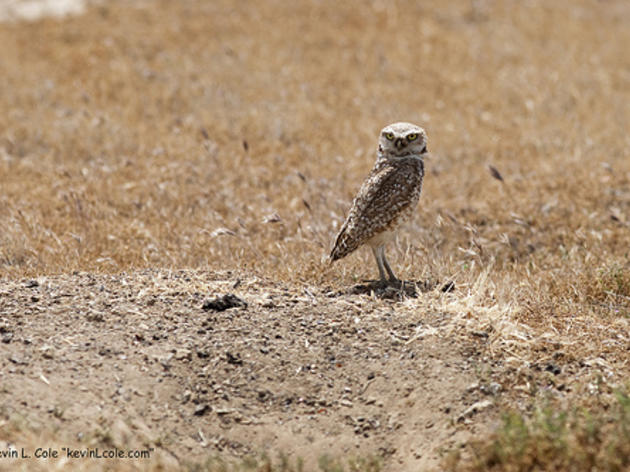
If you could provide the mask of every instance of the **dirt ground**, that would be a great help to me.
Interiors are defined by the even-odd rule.
[[[0,370],[4,424],[17,418],[31,426],[63,431],[64,435],[37,447],[69,445],[79,448],[102,443],[121,448],[153,449],[152,453],[168,463],[201,462],[210,455],[237,457],[265,452],[282,452],[293,458],[301,457],[313,470],[321,455],[352,457],[383,456],[387,470],[426,470],[439,464],[441,448],[465,441],[479,430],[478,420],[492,415],[495,391],[478,385],[484,334],[441,336],[450,314],[432,309],[430,299],[452,296],[437,290],[402,300],[387,300],[315,287],[296,288],[233,273],[147,271],[116,276],[99,276],[83,273],[0,284],[0,330],[3,334]],[[247,304],[220,311],[204,306],[204,302],[231,293]],[[0,464],[8,470],[24,459]]]

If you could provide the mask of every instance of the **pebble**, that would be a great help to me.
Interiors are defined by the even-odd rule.
[[[45,345],[40,348],[41,353],[42,351],[42,356],[47,359],[53,359],[55,356],[55,351],[53,347],[49,345]]]
[[[191,360],[192,358],[192,351],[189,349],[181,348],[176,350],[175,355],[175,359],[178,360]]]
[[[493,402],[490,400],[483,400],[478,402],[477,402],[472,405],[462,412],[457,419],[457,422],[462,422],[467,419],[482,411],[487,409],[493,405]]]
[[[202,416],[204,415],[211,410],[211,408],[208,404],[204,403],[196,406],[193,414],[196,416]]]

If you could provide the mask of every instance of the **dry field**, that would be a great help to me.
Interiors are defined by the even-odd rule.
[[[502,411],[522,419],[535,439],[541,411],[584,412],[597,419],[615,412],[630,374],[630,7],[625,0],[395,1],[99,1],[76,17],[0,24],[0,451],[86,436],[83,444],[144,445],[162,453],[150,462],[98,463],[100,468],[191,468],[216,455],[228,459],[263,452],[304,458],[309,471],[325,451],[337,460],[380,458],[382,470],[567,470],[628,470],[629,464],[607,460],[613,429],[602,427],[589,466],[550,462],[563,455],[533,446],[502,456],[496,446],[516,420],[501,422]],[[353,196],[374,161],[377,132],[392,121],[411,121],[428,130],[430,155],[419,211],[388,252],[399,277],[423,282],[424,291],[416,298],[385,300],[351,291],[354,285],[377,274],[370,252],[363,249],[330,267],[323,260]],[[201,309],[204,298],[234,292],[249,305],[214,314]],[[0,467],[47,470],[54,462],[0,460]],[[581,424],[576,419],[564,433],[568,462]],[[55,465],[92,471],[95,462],[76,461]],[[162,414],[147,410],[151,391],[160,398]],[[630,412],[602,419],[607,425],[629,420]],[[452,280],[456,290],[444,294],[439,288]],[[74,394],[75,403],[55,407]]]

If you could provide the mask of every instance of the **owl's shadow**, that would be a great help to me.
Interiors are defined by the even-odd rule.
[[[388,299],[401,300],[405,298],[416,298],[421,293],[429,292],[437,288],[441,285],[440,289],[443,293],[455,291],[455,283],[451,281],[441,284],[437,281],[426,280],[424,281],[400,281],[383,283],[381,280],[366,280],[364,283],[356,285],[350,288],[348,292],[350,294],[367,295],[374,296],[381,299]]]

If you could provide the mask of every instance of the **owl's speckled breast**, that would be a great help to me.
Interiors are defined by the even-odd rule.
[[[377,233],[368,240],[367,243],[370,247],[378,247],[386,244],[394,238],[397,230],[411,219],[418,203],[420,192],[417,192],[417,196],[414,197],[412,201],[410,201],[408,206],[399,212],[383,230]]]
[[[392,217],[382,228],[365,242],[373,248],[384,245],[392,239],[399,228],[411,219],[416,208],[420,197],[424,170],[423,163],[420,159],[413,157],[401,159],[397,162],[385,162],[382,164],[397,167],[396,172],[401,179],[395,185],[408,189],[407,198],[396,203],[390,208]],[[397,204],[402,204],[399,208]]]

